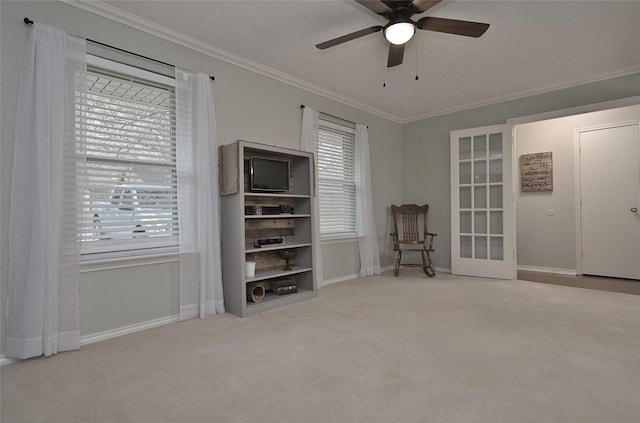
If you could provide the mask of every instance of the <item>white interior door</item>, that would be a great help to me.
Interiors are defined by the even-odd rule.
[[[516,277],[515,258],[515,228],[512,159],[512,141],[510,125],[499,125],[488,127],[452,131],[450,140],[451,150],[451,220],[452,274],[512,279]]]
[[[640,279],[640,189],[640,131],[638,123],[611,127],[578,131],[580,165],[581,223],[581,273],[586,274],[635,279]]]

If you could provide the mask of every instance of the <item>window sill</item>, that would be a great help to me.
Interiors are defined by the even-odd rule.
[[[177,251],[172,252],[133,256],[113,258],[107,258],[88,260],[81,262],[80,267],[80,272],[84,273],[122,268],[133,267],[155,264],[177,262],[180,258],[180,253]]]
[[[342,243],[347,243],[358,242],[360,238],[359,236],[354,235],[352,236],[335,237],[331,238],[321,239],[320,244],[321,245],[326,245]]]

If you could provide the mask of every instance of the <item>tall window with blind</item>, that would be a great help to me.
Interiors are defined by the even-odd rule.
[[[356,164],[355,131],[353,127],[348,126],[325,119],[321,113],[319,123],[317,149],[317,163],[319,202],[320,235],[322,239],[326,239],[356,236]]]
[[[87,69],[87,98],[79,102],[76,125],[78,150],[84,158],[84,168],[81,172],[85,179],[86,192],[81,193],[83,214],[78,229],[85,257],[92,257],[93,253],[124,255],[157,251],[161,249],[175,249],[178,244],[178,218],[176,168],[175,103],[174,87],[166,83],[170,79],[149,73],[149,79],[140,78],[141,70],[135,70],[136,76],[121,72],[127,68],[118,64],[119,72],[93,67]]]

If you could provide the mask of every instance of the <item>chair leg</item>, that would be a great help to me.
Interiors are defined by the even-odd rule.
[[[430,252],[431,251],[426,251],[426,255],[427,263],[425,263],[425,267],[424,269],[426,274],[430,277],[434,277],[435,275],[435,271],[431,257]],[[423,252],[423,263],[424,261],[424,256],[425,252]]]
[[[397,257],[396,259],[394,273],[396,277],[399,275],[399,271],[401,260],[402,251],[398,251]]]

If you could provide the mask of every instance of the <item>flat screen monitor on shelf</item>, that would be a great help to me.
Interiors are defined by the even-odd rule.
[[[285,160],[280,160],[254,157],[249,160],[250,170],[250,187],[252,191],[279,192],[289,191],[290,187],[290,166],[289,162]]]

